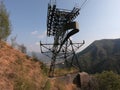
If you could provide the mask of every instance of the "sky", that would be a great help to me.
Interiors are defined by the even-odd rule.
[[[46,28],[47,12],[47,7],[49,0],[3,0],[8,12],[9,12],[10,16],[10,19],[12,27],[12,33],[9,38],[17,36],[17,43],[22,44],[24,44],[27,48],[28,52],[29,51],[41,52],[40,51],[39,41],[42,41],[44,43],[48,42],[49,43],[53,37],[49,38],[46,35],[47,26]],[[82,42],[82,40],[85,40],[85,44],[81,49],[81,50],[85,48],[89,45],[94,41],[96,40],[107,39],[113,39],[120,38],[120,0],[88,0],[82,9],[81,8],[80,14],[76,19],[77,22],[78,20],[80,30],[81,31],[72,37],[73,42]],[[57,0],[57,7],[59,8],[68,9],[72,10],[72,9],[75,5],[80,6],[81,4],[84,0]]]

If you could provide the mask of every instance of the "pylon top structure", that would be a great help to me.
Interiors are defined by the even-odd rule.
[[[50,3],[48,4],[48,8],[47,23],[47,36],[55,36],[58,32],[62,32],[61,33],[65,31],[67,26],[65,25],[67,25],[72,22],[73,22],[73,21],[79,14],[80,8],[74,7],[73,10],[71,10],[61,9],[56,7],[56,3],[54,2],[55,3]]]

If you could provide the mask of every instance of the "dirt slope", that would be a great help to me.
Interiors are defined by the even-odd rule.
[[[42,72],[41,67],[40,69],[41,63],[39,62],[37,62],[27,56],[19,51],[14,49],[10,46],[4,42],[1,42],[0,45],[0,90],[42,90],[43,87],[45,82],[45,77]]]
[[[41,68],[43,64],[42,63],[31,58],[17,50],[13,48],[9,45],[4,42],[0,42],[0,90],[78,90],[75,84],[73,84],[73,80],[72,76],[67,75],[62,77],[54,78],[48,78],[46,74],[45,76],[44,70],[46,69]]]

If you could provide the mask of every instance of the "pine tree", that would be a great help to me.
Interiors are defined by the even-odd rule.
[[[9,15],[7,11],[3,2],[0,2],[0,41],[3,40],[7,40],[8,37],[11,33],[11,26],[9,18]]]

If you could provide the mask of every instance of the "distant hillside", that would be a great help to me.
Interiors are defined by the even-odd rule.
[[[105,70],[113,70],[115,72],[120,73],[120,68],[119,70],[120,66],[120,39],[102,39],[104,40],[99,40],[95,41],[84,50],[82,52],[78,53],[79,61],[81,66],[81,70],[84,71],[88,71],[86,72],[92,73],[101,72]]]

